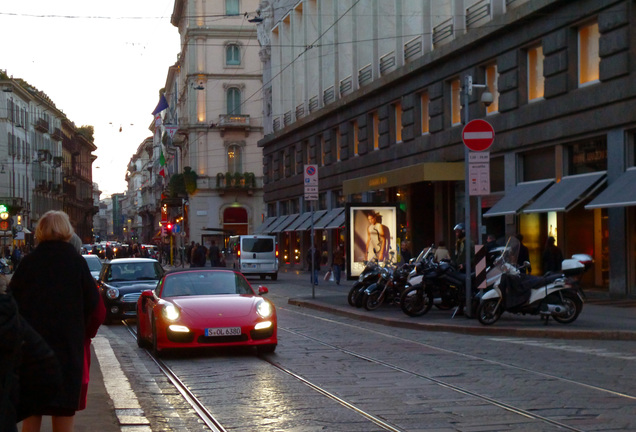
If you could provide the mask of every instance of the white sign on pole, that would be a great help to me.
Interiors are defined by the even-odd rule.
[[[468,184],[470,196],[490,195],[490,159],[489,152],[469,152],[469,158],[468,162],[469,174]]]
[[[318,165],[304,165],[304,199],[308,201],[314,201],[318,200],[318,191],[319,187],[318,180]]]

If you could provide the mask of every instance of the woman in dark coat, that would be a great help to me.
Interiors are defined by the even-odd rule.
[[[543,253],[542,258],[543,269],[544,273],[553,272],[560,272],[562,267],[563,255],[561,251],[555,244],[555,238],[551,236],[547,240],[545,249]]]
[[[63,383],[61,389],[49,404],[33,409],[32,415],[23,421],[23,431],[39,431],[43,414],[52,416],[53,429],[59,431],[73,431],[74,414],[82,405],[81,397],[85,372],[85,344],[95,335],[100,323],[99,316],[105,312],[103,303],[85,260],[69,242],[74,232],[67,214],[61,211],[49,211],[40,218],[35,234],[39,244],[31,254],[25,256],[12,278],[9,287],[17,302],[20,314],[43,338],[54,351],[62,369]]]

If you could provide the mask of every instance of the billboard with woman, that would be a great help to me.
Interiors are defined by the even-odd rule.
[[[348,204],[346,208],[346,224],[348,232],[347,275],[351,278],[358,277],[369,260],[376,260],[381,262],[396,258],[396,240],[395,236],[397,228],[397,205],[357,204]]]

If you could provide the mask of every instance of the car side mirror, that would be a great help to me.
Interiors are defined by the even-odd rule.
[[[151,290],[146,290],[141,292],[141,305],[142,309],[145,308],[148,299],[153,298],[153,291]]]
[[[260,295],[268,294],[269,291],[267,287],[261,286],[259,286],[258,289],[259,296]]]

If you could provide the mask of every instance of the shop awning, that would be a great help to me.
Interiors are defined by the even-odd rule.
[[[345,196],[368,191],[400,186],[423,181],[455,181],[464,180],[464,162],[427,162],[378,173],[373,175],[343,181],[343,193]]]
[[[277,217],[273,216],[265,219],[261,225],[255,229],[253,233],[256,234],[261,234],[269,232],[267,230],[270,225],[277,220]]]
[[[332,221],[327,224],[326,229],[338,229],[344,227],[345,223],[346,215],[344,209],[342,209],[344,210],[335,217]]]
[[[277,233],[285,231],[287,231],[287,227],[300,215],[298,214],[290,214],[292,215],[282,216],[279,223],[275,226],[273,226],[270,230],[271,233]]]
[[[301,224],[296,228],[296,231],[303,231],[311,229],[312,220],[311,216],[311,212],[309,212],[310,217],[309,217]],[[314,225],[328,212],[325,210],[314,211],[314,213],[313,219]]]
[[[552,178],[548,180],[540,180],[520,183],[505,194],[492,208],[483,215],[484,217],[501,216],[511,214],[517,214],[524,207],[555,182]]]
[[[577,205],[596,191],[605,183],[606,177],[605,171],[600,172],[590,173],[563,177],[560,182],[554,184],[540,195],[535,201],[523,210],[524,213],[563,212],[567,212]]]
[[[315,228],[318,229],[326,229],[327,227],[339,214],[344,212],[344,208],[337,208],[331,210],[326,214],[316,223],[315,224]]]
[[[304,212],[306,213],[301,213],[298,218],[293,221],[287,228],[286,230],[289,231],[296,231],[298,227],[311,217],[311,212]]]
[[[630,168],[613,182],[595,198],[591,202],[584,207],[587,209],[632,206],[636,205],[636,168]]]

